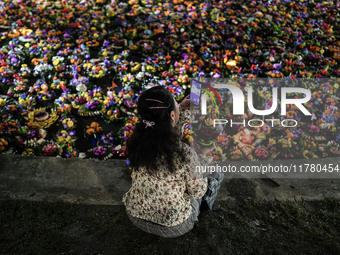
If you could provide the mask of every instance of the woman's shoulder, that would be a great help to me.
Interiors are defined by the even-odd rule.
[[[194,155],[192,154],[196,154],[197,156],[197,153],[195,149],[194,148],[194,147],[188,145],[188,144],[182,142],[180,143],[180,147],[184,152],[186,157],[190,157]]]

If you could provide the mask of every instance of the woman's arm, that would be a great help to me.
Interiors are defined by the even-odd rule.
[[[207,181],[207,177],[203,177],[203,175],[199,175],[193,176],[190,172],[187,176],[186,182],[187,190],[190,196],[195,199],[199,199],[204,196],[205,192],[206,194],[208,182]]]
[[[191,113],[190,112],[190,103],[191,103],[190,99],[190,95],[189,95],[185,97],[179,105],[179,120],[176,125],[176,128],[180,131],[182,136],[185,131],[185,125],[190,122]]]
[[[179,106],[180,116],[179,115],[179,120],[176,126],[176,128],[178,128],[182,135],[185,131],[185,124],[190,123],[191,119],[190,105],[192,101],[190,99],[190,95],[187,95],[182,101]],[[210,148],[196,148],[196,153],[197,151],[196,157],[198,153],[198,158],[202,166],[203,165],[207,165],[211,163],[213,159],[212,157],[209,157],[205,155],[207,154],[215,148],[215,144]]]
[[[192,198],[197,199],[201,198],[206,193],[207,187],[207,183],[208,185],[207,179],[204,175],[206,171],[206,165],[210,163],[211,161],[210,157],[205,156],[202,158],[203,155],[198,155],[194,149],[186,145],[185,144],[188,155],[188,163],[186,166],[186,178],[187,190],[189,194]]]
[[[185,131],[185,125],[188,123],[190,123],[190,116],[191,116],[190,112],[190,108],[188,109],[180,105],[179,106],[179,120],[176,125],[175,127],[180,131],[182,135]]]

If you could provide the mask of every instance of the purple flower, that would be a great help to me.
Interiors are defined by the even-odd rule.
[[[72,131],[69,131],[68,135],[72,137],[73,139],[76,135],[76,131],[74,130],[70,130]]]
[[[96,108],[99,104],[99,102],[91,100],[89,101],[85,104],[86,109],[87,108],[94,109],[96,109]]]
[[[205,75],[206,74],[202,71],[200,72],[199,72],[198,76],[201,77]]]
[[[11,59],[11,63],[14,64],[18,62],[18,59],[14,57],[12,58]]]
[[[222,76],[218,73],[217,73],[213,75],[213,78],[220,78]]]
[[[114,146],[113,143],[114,140],[113,133],[111,132],[107,134],[102,134],[100,139],[104,144],[108,144],[109,145]]]
[[[67,152],[63,155],[67,158],[69,158],[73,155],[69,152]]]
[[[91,101],[88,101],[85,105],[86,108],[90,108],[91,106]]]
[[[93,151],[96,156],[103,155],[106,153],[107,150],[108,149],[101,146],[97,146],[99,147],[94,148]]]
[[[134,130],[134,126],[129,124],[125,126],[125,128],[127,131]]]

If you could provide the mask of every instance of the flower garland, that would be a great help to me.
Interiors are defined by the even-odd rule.
[[[86,153],[87,158],[92,158],[96,159],[105,160],[109,159],[114,156],[114,154],[117,152],[110,146],[104,146],[100,145],[96,147],[88,150]]]
[[[18,143],[20,148],[31,148],[39,146],[42,142],[44,142],[47,135],[47,133],[45,129],[40,128],[36,129],[30,128],[26,126],[22,126],[18,132],[17,132],[15,137]]]
[[[35,109],[29,108],[24,114],[26,115],[25,119],[27,120],[26,125],[33,128],[47,128],[51,126],[59,117],[57,113],[57,112],[52,109],[44,108]]]

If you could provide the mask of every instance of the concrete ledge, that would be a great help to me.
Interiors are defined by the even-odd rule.
[[[68,159],[52,157],[27,157],[16,155],[0,155],[0,199],[8,198],[33,200],[38,201],[59,199],[67,202],[91,204],[112,205],[120,205],[122,196],[131,186],[130,172],[126,165],[125,160],[110,160],[106,161],[90,160],[84,160],[77,158]],[[239,178],[225,179],[216,200],[302,200],[324,199],[329,197],[340,198],[340,173],[338,178],[326,179],[253,179]],[[328,158],[322,160],[322,164],[335,163],[340,164],[340,158]],[[233,162],[233,165],[251,165],[255,162]],[[298,160],[300,164],[314,162],[309,160]],[[270,161],[273,165],[282,163],[282,161]]]
[[[91,204],[95,204],[116,205],[121,204],[122,195],[128,190],[131,184],[129,171],[124,160],[111,160],[107,161],[91,160],[84,160],[77,158],[68,159],[52,157],[27,157],[16,155],[0,155],[0,198],[6,197],[35,200],[52,199],[60,199],[69,202],[75,202]]]

